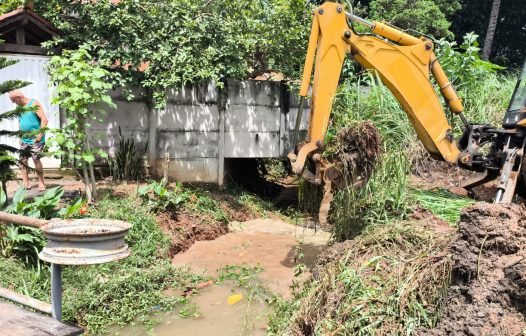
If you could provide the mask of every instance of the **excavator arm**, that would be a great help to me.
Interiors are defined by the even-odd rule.
[[[302,116],[302,110],[309,90],[313,68],[314,68],[309,126],[307,140],[298,145],[298,151],[294,152],[297,136],[297,126],[293,138],[293,149],[288,155],[294,173],[300,174],[313,183],[320,184],[330,178],[328,167],[323,164],[321,155],[328,126],[332,103],[336,91],[345,57],[349,54],[366,69],[374,70],[404,109],[416,132],[418,137],[432,157],[453,164],[459,164],[469,169],[481,171],[485,169],[480,161],[474,160],[477,156],[479,138],[471,141],[469,135],[476,131],[480,132],[482,126],[469,125],[463,114],[462,103],[443,70],[433,51],[434,46],[432,41],[425,37],[417,38],[382,22],[370,22],[345,12],[342,4],[327,2],[314,10],[312,26],[300,91],[300,106],[297,117]],[[459,115],[465,125],[466,131],[462,145],[455,143],[450,126],[441,103],[430,78],[433,76],[445,101],[453,113]],[[356,33],[351,21],[359,22],[371,31],[366,34]],[[315,173],[305,169],[306,158],[311,158],[315,165]],[[483,135],[488,136],[485,130]]]

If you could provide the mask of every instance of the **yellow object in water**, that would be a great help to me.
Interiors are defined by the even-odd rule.
[[[227,300],[228,305],[233,305],[242,300],[243,296],[242,294],[232,294],[234,295],[230,295]]]

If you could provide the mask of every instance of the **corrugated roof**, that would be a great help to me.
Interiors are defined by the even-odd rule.
[[[9,22],[9,24],[15,23],[19,18],[20,22],[26,18],[30,19],[36,26],[44,27],[48,30],[56,34],[61,32],[56,28],[48,21],[36,13],[32,10],[24,7],[20,7],[10,12],[0,15],[0,34],[2,26],[3,26]]]

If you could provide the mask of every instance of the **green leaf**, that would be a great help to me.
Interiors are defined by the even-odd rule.
[[[25,189],[22,185],[15,193],[13,197],[13,204],[17,204],[22,203],[25,199],[27,194]]]
[[[0,184],[0,208],[3,207],[7,200],[7,192],[3,190],[3,188]]]
[[[94,161],[95,159],[95,157],[91,154],[85,153],[87,154],[82,154],[82,158],[85,162],[90,163]]]

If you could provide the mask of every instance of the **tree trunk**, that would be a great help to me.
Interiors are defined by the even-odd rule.
[[[92,201],[92,194],[91,190],[92,186],[90,182],[86,165],[85,161],[82,166],[84,181],[86,192],[86,198],[88,203],[91,203]]]
[[[95,198],[96,198],[96,182],[94,173],[93,162],[89,162],[88,165],[88,170],[90,178],[90,182],[92,187],[91,192],[92,190],[92,197]],[[89,139],[87,139],[87,135],[86,134],[85,146],[84,148],[89,152],[91,153],[91,147],[90,149]]]
[[[491,54],[492,47],[495,33],[499,15],[501,0],[493,0],[491,12],[487,31],[484,44],[482,56],[483,60],[488,60]]]
[[[96,199],[97,198],[96,183],[94,172],[93,163],[89,162],[91,163],[88,164],[90,177],[92,188],[92,197]]]

